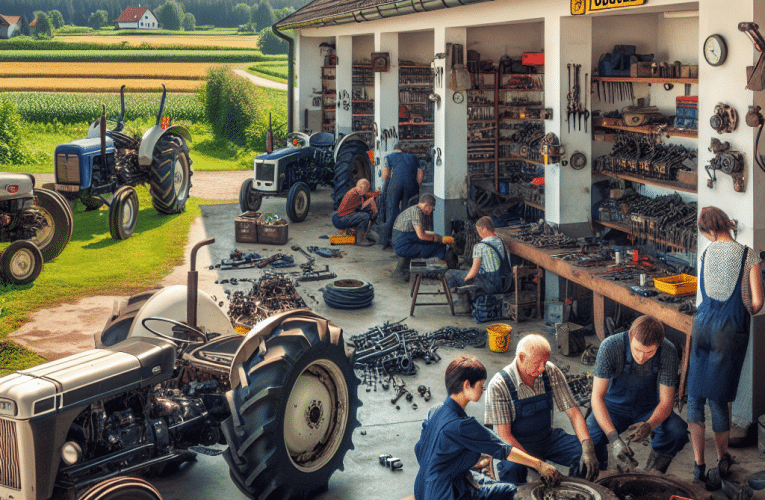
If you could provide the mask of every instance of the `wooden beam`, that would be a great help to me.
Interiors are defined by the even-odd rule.
[[[605,319],[605,297],[601,294],[593,291],[593,320],[595,331],[600,341],[602,341],[606,338],[604,325]]]

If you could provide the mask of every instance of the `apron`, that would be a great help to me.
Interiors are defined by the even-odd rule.
[[[629,333],[624,331],[623,335],[626,348],[626,354],[625,365],[622,373],[611,381],[608,391],[605,397],[605,401],[609,411],[617,407],[623,411],[627,411],[633,415],[639,415],[655,409],[659,402],[658,383],[658,375],[660,368],[661,346],[651,360],[652,368],[649,375],[636,375],[631,373],[634,363],[634,359],[631,353]]]
[[[512,434],[525,449],[533,456],[539,456],[544,450],[537,449],[552,435],[552,421],[553,395],[547,371],[542,373],[545,392],[528,398],[519,399],[517,390],[509,375],[504,369],[500,371],[508,388],[514,405],[516,417],[512,425]]]
[[[749,247],[743,253],[737,284],[730,297],[724,301],[713,300],[705,293],[704,263],[700,272],[700,282],[702,301],[697,311],[693,322],[688,383],[688,397],[705,398],[723,403],[735,401],[740,376],[748,345],[750,325],[750,316],[741,296],[742,283]]]
[[[382,219],[384,223],[380,237],[380,242],[385,249],[391,236],[392,229],[396,219],[400,212],[400,206],[402,199],[405,205],[411,197],[418,194],[419,188],[417,181],[417,171],[419,163],[415,156],[403,153],[393,153],[387,156],[389,168],[389,176],[379,200],[378,210],[382,212]]]

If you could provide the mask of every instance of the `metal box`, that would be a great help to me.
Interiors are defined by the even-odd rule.
[[[630,77],[637,78],[657,76],[652,73],[652,62],[635,62],[631,64],[630,71]]]
[[[258,243],[258,232],[257,230],[258,220],[261,214],[259,212],[249,211],[251,212],[246,212],[235,218],[235,241],[239,243]]]
[[[564,323],[555,323],[556,331],[555,336],[557,349],[559,353],[565,356],[573,356],[582,352],[584,348],[584,342],[581,335],[575,332],[582,329],[582,326],[569,322]]]
[[[257,226],[258,238],[259,243],[283,245],[288,241],[288,230],[289,224],[286,220],[282,220],[283,224],[260,224]]]

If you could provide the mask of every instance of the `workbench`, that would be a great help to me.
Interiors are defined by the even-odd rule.
[[[679,312],[679,304],[666,303],[637,294],[628,287],[635,282],[628,283],[606,280],[587,268],[579,267],[554,256],[563,252],[560,248],[539,248],[514,239],[511,231],[499,227],[495,233],[502,238],[510,252],[555,274],[589,289],[593,291],[593,322],[597,336],[602,341],[605,337],[605,314],[604,309],[606,297],[633,310],[653,316],[664,324],[682,332],[686,336],[680,382],[680,394],[682,394],[687,374],[687,354],[690,348],[693,317]]]

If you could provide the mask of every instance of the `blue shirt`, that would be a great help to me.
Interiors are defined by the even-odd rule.
[[[427,418],[424,422],[420,438],[414,449],[419,466],[419,470],[415,479],[414,492],[416,500],[458,500],[471,498],[469,491],[474,488],[466,478],[472,466],[476,464],[484,452],[497,459],[506,459],[513,447],[482,425],[474,417],[469,417],[456,401],[449,396],[444,403],[431,409]]]

